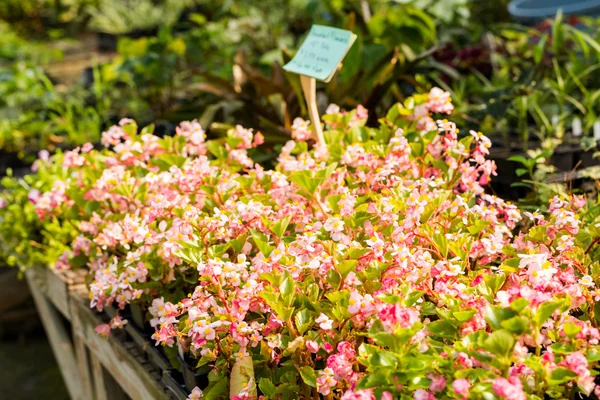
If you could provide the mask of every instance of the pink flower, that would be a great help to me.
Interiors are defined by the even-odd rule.
[[[445,389],[446,385],[446,379],[444,376],[440,375],[430,375],[429,378],[432,381],[429,387],[429,390],[433,392],[439,392]]]
[[[110,323],[110,327],[113,329],[119,329],[124,327],[128,322],[126,319],[123,319],[118,315],[111,319]]]
[[[28,194],[28,200],[34,204],[35,204],[41,199],[41,195],[39,190],[35,189],[31,189]]]
[[[468,380],[463,378],[460,378],[453,381],[452,386],[453,389],[457,394],[462,395],[466,397],[468,390],[471,385],[469,381]]]
[[[336,114],[340,113],[340,108],[338,105],[334,104],[329,104],[326,110],[326,114],[332,115],[330,114]]]
[[[38,153],[38,159],[42,160],[43,161],[48,161],[50,156],[50,155],[49,151],[44,149],[45,150],[40,150]]]
[[[374,300],[370,294],[367,294],[363,296],[358,293],[357,291],[353,291],[350,296],[348,310],[351,314],[364,313],[362,314],[370,315],[374,310],[373,304]]]
[[[415,323],[420,321],[419,315],[415,310],[408,308],[404,308],[397,304],[385,304],[379,307],[377,315],[386,330],[391,332],[397,328],[411,328]]]
[[[337,384],[337,380],[334,377],[334,371],[330,368],[326,368],[323,370],[319,371],[320,376],[316,379],[317,383],[317,388],[318,392],[324,396],[326,396],[330,393],[332,388]]]
[[[588,369],[588,362],[585,356],[579,352],[574,353],[570,354],[559,364],[571,370],[581,377],[585,377],[590,376],[590,372]]]
[[[98,325],[94,330],[97,334],[101,336],[106,338],[107,337],[110,335],[111,328],[109,324],[100,324],[102,325]]]
[[[503,396],[507,400],[526,400],[526,396],[523,390],[521,380],[517,377],[513,376],[508,380],[504,378],[497,378],[492,381],[492,387],[495,394],[499,396]]]
[[[297,141],[305,141],[312,138],[312,132],[309,127],[311,121],[307,121],[301,118],[295,118],[291,127],[292,131],[292,137]]]
[[[342,219],[338,218],[329,218],[323,226],[326,231],[330,233],[332,240],[336,241],[340,241],[344,236],[343,232],[344,228],[344,223]]]
[[[343,342],[338,343],[337,349],[340,354],[341,354],[348,359],[353,359],[356,355],[356,353],[353,346],[350,342],[345,341],[341,341]]]
[[[190,394],[187,399],[188,400],[197,400],[201,398],[202,394],[202,390],[201,390],[197,387],[195,387]]]
[[[357,391],[347,390],[341,398],[341,400],[374,400],[376,399],[372,391],[373,390],[359,390]]]
[[[423,389],[419,389],[417,390],[416,390],[413,396],[414,400],[436,400],[436,398],[434,394],[427,391]]]
[[[449,92],[446,92],[436,86],[430,90],[428,102],[428,106],[431,111],[435,113],[444,113],[449,114],[453,111],[454,107],[451,102],[451,96]]]
[[[308,350],[312,353],[316,353],[319,351],[319,347],[318,343],[312,340],[307,340],[305,343]]]

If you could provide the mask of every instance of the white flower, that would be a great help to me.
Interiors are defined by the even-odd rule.
[[[195,387],[192,391],[187,400],[199,400],[202,395],[202,390],[201,390],[197,387]]]
[[[580,284],[586,286],[594,286],[595,284],[591,276],[587,275],[584,275],[579,281]]]
[[[321,313],[315,322],[319,324],[320,328],[326,330],[332,330],[333,326],[332,327],[333,322],[330,318],[325,315],[326,314]]]

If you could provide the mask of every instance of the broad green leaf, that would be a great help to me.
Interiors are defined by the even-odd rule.
[[[304,382],[308,385],[312,387],[316,387],[317,385],[316,378],[316,374],[313,368],[309,366],[303,366],[299,371],[302,378]]]
[[[537,312],[535,314],[535,320],[538,325],[542,325],[560,306],[560,302],[552,301],[554,302],[547,302],[542,304],[538,306]]]
[[[276,388],[275,386],[270,379],[266,378],[261,378],[258,386],[263,394],[267,396],[272,397],[276,394]]]
[[[570,339],[574,339],[577,334],[582,330],[582,327],[579,325],[568,322],[564,324],[563,328],[565,332],[565,333]]]
[[[487,305],[485,312],[485,319],[490,325],[494,329],[502,329],[502,322],[511,318],[517,315],[515,311],[505,308],[495,306]]]
[[[493,332],[484,342],[484,349],[489,351],[494,354],[500,357],[507,357],[511,354],[515,344],[514,336],[509,332],[503,329]]]
[[[433,334],[445,338],[449,338],[451,339],[456,337],[457,333],[457,329],[450,321],[444,320],[439,320],[430,323],[426,325],[427,330]]]
[[[562,367],[558,367],[554,369],[550,375],[549,382],[552,385],[558,385],[572,380],[578,377],[576,373],[566,368]]]

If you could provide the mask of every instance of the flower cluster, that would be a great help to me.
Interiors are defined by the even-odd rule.
[[[596,302],[600,296],[596,283],[600,275],[596,244],[599,232],[596,222],[600,209],[579,198],[553,199],[546,214],[521,214],[516,206],[484,191],[496,165],[488,159],[490,141],[479,132],[461,135],[455,124],[445,119],[435,119],[435,113],[451,113],[452,107],[448,94],[436,88],[426,95],[418,95],[391,109],[378,128],[367,128],[365,108],[345,112],[332,105],[324,117],[326,146],[316,145],[310,123],[294,120],[294,139],[283,146],[274,170],[266,170],[252,161],[249,151],[263,142],[260,133],[237,126],[221,139],[209,141],[196,121],[181,124],[174,137],[157,138],[148,128],[138,133],[134,121],[125,120],[102,136],[106,149],[99,152],[86,146],[45,162],[68,168],[69,174],[54,181],[36,202],[36,213],[45,221],[67,221],[77,232],[61,263],[85,260],[93,278],[90,288],[91,306],[99,309],[115,303],[121,309],[132,303],[147,304],[156,344],[185,353],[212,369],[211,384],[191,396],[254,398],[285,395],[353,399],[524,398],[566,397],[578,391],[588,395],[597,391],[594,376],[600,352]],[[98,329],[103,335],[127,322],[119,317]],[[218,383],[229,379],[228,387]]]

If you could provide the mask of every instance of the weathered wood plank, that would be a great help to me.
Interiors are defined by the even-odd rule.
[[[70,319],[69,301],[69,291],[67,283],[62,280],[59,275],[47,268],[38,267],[34,267],[26,270],[25,274],[30,282],[34,282],[37,288],[38,292],[48,298],[60,312],[64,316],[68,319]]]
[[[108,395],[105,389],[104,374],[103,368],[101,363],[95,355],[91,354],[91,367],[92,375],[94,386],[94,396],[95,400],[109,400]]]
[[[26,276],[35,302],[54,354],[62,374],[66,386],[72,400],[85,400],[89,399],[82,386],[80,375],[71,341],[60,314],[52,305],[43,294],[41,288],[37,287],[35,279],[30,279],[31,274],[27,272]]]
[[[73,339],[77,362],[81,376],[81,382],[83,389],[85,393],[89,394],[91,400],[95,399],[92,397],[94,392],[92,375],[91,366],[89,358],[88,351],[84,341],[79,335],[73,334]]]
[[[90,357],[94,357],[118,383],[126,394],[133,400],[164,400],[168,399],[161,386],[149,373],[146,369],[119,341],[112,337],[106,339],[99,336],[94,332],[94,328],[102,322],[98,316],[89,306],[86,300],[74,292],[71,297],[71,311],[74,334],[82,338],[90,352]]]

